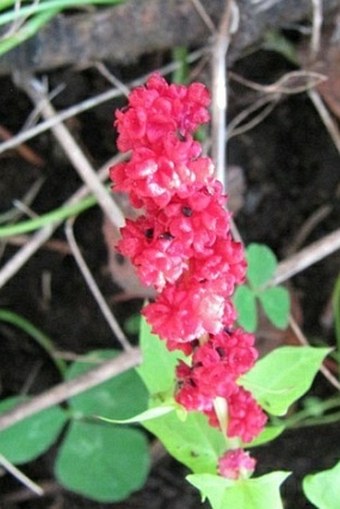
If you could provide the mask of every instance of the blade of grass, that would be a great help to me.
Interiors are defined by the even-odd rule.
[[[34,17],[26,22],[18,31],[7,38],[2,39],[0,42],[0,56],[12,49],[37,33],[41,27],[48,23],[54,16],[60,12],[59,8],[40,13]],[[0,16],[0,26],[2,23],[2,19],[5,15]]]
[[[52,340],[45,334],[36,327],[29,321],[23,317],[14,312],[4,309],[0,309],[0,321],[8,323],[16,327],[24,332],[37,342],[47,353],[50,357],[56,366],[63,378],[66,370],[66,365],[64,361],[56,357],[54,345]]]
[[[97,202],[95,197],[89,196],[78,203],[66,206],[63,206],[36,218],[21,222],[14,225],[9,225],[0,227],[0,238],[3,238],[18,235],[39,229],[56,221],[62,221],[70,217],[78,214],[94,206]]]
[[[27,17],[39,14],[48,11],[57,11],[51,14],[54,15],[61,10],[79,7],[86,5],[113,5],[123,3],[125,0],[49,0],[51,1],[40,2],[33,5],[23,6],[18,10],[13,9],[13,10],[2,14],[0,17],[0,26],[9,23],[22,17]]]
[[[20,200],[23,203],[28,206],[30,206],[40,190],[41,187],[44,180],[40,177],[29,189],[25,194]],[[13,207],[0,215],[0,224],[6,224],[10,222],[14,222],[17,220],[19,220],[23,213],[17,208],[13,206]]]
[[[15,7],[14,6],[15,4],[15,0],[2,0],[1,4],[0,5],[0,11],[1,11],[5,10],[11,6]]]

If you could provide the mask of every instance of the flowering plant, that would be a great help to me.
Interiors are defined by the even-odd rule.
[[[130,159],[111,168],[110,174],[115,190],[126,192],[133,206],[142,211],[136,219],[127,219],[117,246],[118,251],[131,259],[142,282],[157,292],[154,301],[146,305],[142,312],[146,320],[142,325],[141,344],[145,361],[138,371],[150,393],[150,411],[140,419],[148,429],[158,436],[173,455],[192,469],[193,474],[187,477],[208,498],[214,509],[229,507],[261,508],[280,507],[279,486],[289,473],[275,472],[256,479],[250,479],[257,461],[244,448],[267,441],[282,432],[283,426],[266,426],[268,414],[283,415],[291,403],[307,390],[327,351],[323,349],[284,347],[259,361],[254,336],[236,324],[237,316],[232,299],[235,289],[245,281],[246,264],[243,246],[234,240],[230,228],[230,215],[221,183],[214,177],[214,164],[209,157],[202,155],[202,148],[194,137],[195,130],[209,119],[209,93],[204,85],[196,82],[188,86],[169,84],[159,74],[153,74],[145,85],[131,92],[127,108],[116,112],[117,146],[123,152],[131,151]],[[281,376],[280,363],[291,361],[290,377]],[[302,363],[308,365],[308,376],[301,381],[297,376]]]

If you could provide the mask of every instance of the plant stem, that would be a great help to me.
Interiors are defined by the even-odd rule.
[[[11,324],[17,327],[33,338],[48,354],[51,358],[54,363],[62,376],[63,378],[66,370],[66,365],[63,360],[56,357],[55,353],[55,349],[52,340],[46,335],[37,328],[30,322],[21,316],[11,311],[3,309],[0,309],[0,321],[6,322]]]
[[[339,416],[339,412],[335,414],[319,416],[323,413],[328,410],[335,408],[340,407],[340,399],[338,395],[336,396],[309,408],[306,408],[298,412],[291,417],[283,421],[286,428],[292,428],[326,423],[328,418],[332,417],[336,415]],[[319,415],[315,416],[316,408]]]
[[[78,214],[92,207],[96,204],[96,197],[90,196],[75,204],[66,205],[33,219],[21,222],[17,224],[5,226],[0,228],[0,238],[3,238],[18,235],[39,229],[56,221],[62,221],[70,217]]]

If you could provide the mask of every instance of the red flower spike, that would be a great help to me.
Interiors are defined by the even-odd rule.
[[[203,411],[212,426],[227,428],[222,430],[228,437],[238,437],[248,443],[262,431],[267,418],[249,392],[238,385],[238,378],[252,368],[257,358],[253,336],[234,326],[236,314],[231,298],[236,286],[245,280],[246,264],[242,245],[234,241],[230,232],[230,214],[225,208],[226,199],[221,183],[214,178],[214,167],[210,157],[202,156],[200,144],[192,137],[197,127],[209,120],[208,106],[211,100],[205,85],[196,82],[188,86],[169,84],[158,74],[153,74],[145,85],[132,91],[126,108],[116,112],[117,146],[123,152],[131,150],[130,159],[111,168],[110,177],[116,190],[128,193],[132,206],[144,209],[144,214],[135,220],[127,220],[117,246],[120,253],[130,258],[142,282],[155,288],[158,294],[155,300],[144,308],[143,313],[155,333],[165,340],[168,350],[181,350],[188,358],[187,364],[181,361],[176,369],[177,383],[175,400],[189,410]],[[236,479],[251,472],[256,463],[242,449],[227,452],[219,461],[219,472],[225,477]],[[220,423],[215,412],[217,397],[226,407],[226,420]]]

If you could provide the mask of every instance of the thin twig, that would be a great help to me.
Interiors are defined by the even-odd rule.
[[[216,28],[211,18],[208,14],[206,10],[201,1],[202,0],[190,0],[193,5],[203,21],[212,34],[216,33]]]
[[[293,316],[291,315],[289,320],[289,324],[296,337],[300,343],[301,344],[305,346],[310,346],[308,341],[307,339],[301,330]],[[321,373],[322,373],[327,380],[338,390],[340,390],[340,384],[336,377],[332,374],[324,364],[322,364],[320,368]]]
[[[95,171],[70,132],[63,123],[52,127],[52,132],[64,150],[68,158],[82,179],[87,185],[97,199],[103,211],[114,225],[119,228],[126,222],[123,214],[120,209],[106,189],[99,180]],[[29,75],[25,74],[17,74],[16,80],[19,85],[29,96],[35,105],[40,105],[42,114],[45,119],[55,118],[56,112],[49,101],[43,83]]]
[[[40,168],[44,167],[46,165],[46,161],[40,157],[37,153],[25,144],[23,144],[18,146],[17,151],[20,156],[29,163],[34,165]],[[0,140],[9,140],[13,139],[13,134],[7,128],[0,124]]]
[[[293,71],[286,73],[273,83],[266,85],[255,82],[233,72],[229,73],[230,78],[248,88],[264,94],[284,94],[291,95],[301,93],[316,87],[321,83],[327,80],[327,76],[318,72],[306,70],[300,70],[296,71]]]
[[[65,229],[65,233],[70,247],[77,264],[86,282],[102,313],[113,333],[123,347],[125,351],[130,351],[133,349],[106,302],[101,292],[84,259],[78,246],[74,235],[73,228],[74,219],[72,218],[66,222]]]
[[[285,250],[285,255],[289,256],[298,251],[304,243],[307,238],[317,225],[327,217],[331,213],[332,209],[331,205],[322,205],[309,216],[298,231],[290,243],[289,248]]]
[[[31,205],[38,194],[45,179],[40,177],[36,180],[20,200],[23,203],[27,206]],[[23,215],[15,206],[4,213],[0,214],[0,224],[12,222],[17,221]]]
[[[311,244],[296,254],[279,263],[275,274],[269,284],[271,286],[279,284],[287,280],[336,251],[340,248],[340,228],[325,236],[321,239]]]
[[[216,40],[212,49],[212,120],[212,157],[216,167],[216,176],[222,183],[226,189],[227,180],[226,175],[227,162],[226,151],[226,120],[228,95],[226,59],[231,37],[231,34],[235,32],[238,26],[238,8],[233,0],[227,0],[226,7],[216,36]]]
[[[35,126],[41,116],[41,108],[43,103],[39,101],[39,103],[35,105],[33,109],[28,116],[22,126],[21,129],[23,132],[32,127]],[[46,98],[51,102],[62,92],[65,90],[65,83],[59,84],[52,90],[47,93]],[[48,89],[48,82],[49,84],[48,78],[44,76],[42,79],[46,92]]]
[[[55,229],[62,224],[62,221],[56,221],[45,226],[30,238],[29,242],[25,245],[4,265],[0,271],[0,289],[4,286],[20,269],[31,257],[52,235]],[[98,178],[103,181],[107,179],[109,167],[123,160],[125,156],[119,154],[106,163],[98,172]],[[65,206],[77,203],[90,194],[90,192],[87,186],[82,186],[70,199],[65,202]]]
[[[4,40],[10,37],[17,36],[17,33],[23,26],[29,18],[29,15],[24,16],[20,15],[21,4],[21,0],[15,0],[14,9],[15,16],[9,28],[0,38],[0,40]],[[40,0],[34,0],[32,4],[32,8],[39,4]]]
[[[102,62],[97,62],[96,61],[95,66],[98,70],[102,76],[103,76],[113,85],[119,90],[121,91],[122,95],[128,96],[130,91],[130,89],[122,82],[115,76],[110,72],[106,65]]]
[[[42,496],[44,493],[43,489],[35,483],[30,479],[14,465],[10,462],[0,453],[0,464],[21,483],[26,486],[26,487],[37,495]]]
[[[313,13],[312,34],[310,44],[310,51],[311,61],[314,61],[318,54],[320,50],[321,30],[322,29],[323,17],[322,0],[312,0],[313,9]]]
[[[1,494],[0,501],[0,507],[4,508],[13,506],[13,504],[17,504],[33,500],[38,496],[24,488],[19,488],[14,491],[9,493]],[[45,496],[50,495],[48,496],[54,495],[63,491],[63,487],[54,480],[39,480],[39,485],[43,490]]]
[[[117,89],[112,89],[85,100],[65,110],[58,113],[54,117],[44,121],[29,130],[19,133],[11,139],[0,144],[0,154],[8,150],[16,147],[26,141],[35,137],[56,125],[64,121],[81,113],[111,100],[122,96],[121,90]],[[196,61],[207,53],[207,49],[203,48],[188,55],[187,62],[192,63]],[[169,74],[179,67],[180,63],[176,62],[173,62],[157,70],[161,74]],[[149,73],[140,78],[131,82],[128,86],[128,88],[133,88],[144,83],[149,75]]]
[[[315,107],[330,136],[332,139],[340,155],[340,132],[336,122],[333,119],[321,98],[319,93],[315,90],[309,90],[308,92],[309,96]]]
[[[129,352],[125,352],[118,356],[105,362],[85,373],[71,380],[64,382],[21,404],[9,411],[0,415],[0,430],[3,430],[26,418],[52,406],[60,403],[70,398],[102,383],[141,363],[141,351],[137,348],[132,348]]]
[[[254,128],[266,118],[274,109],[278,103],[280,99],[280,94],[270,94],[272,95],[260,97],[256,102],[243,110],[237,115],[234,118],[228,125],[227,135],[229,140],[232,138],[242,134]],[[263,109],[255,116],[248,121],[241,125],[240,125],[245,119],[258,110],[263,107]]]
[[[63,255],[68,255],[72,253],[66,241],[57,239],[51,239],[44,244],[41,248],[56,252]],[[9,237],[6,239],[6,243],[15,246],[22,246],[28,244],[33,236],[27,235],[18,235],[14,237]]]

